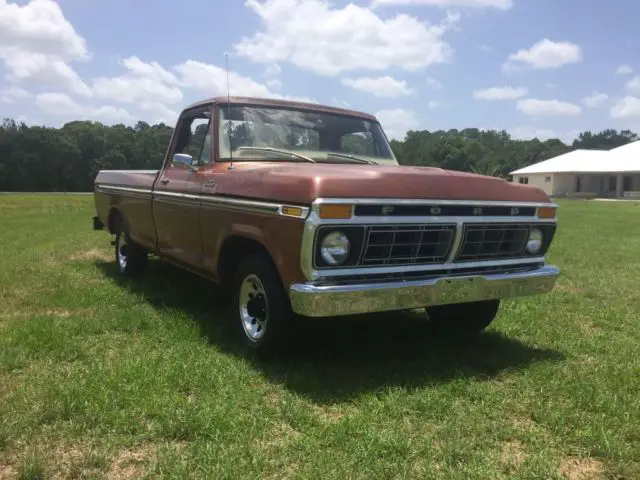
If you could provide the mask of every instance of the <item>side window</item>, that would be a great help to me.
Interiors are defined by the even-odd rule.
[[[193,159],[193,165],[203,165],[210,164],[212,160],[211,155],[211,121],[209,112],[203,112],[182,118],[180,132],[176,144],[175,153],[182,153],[190,155]]]

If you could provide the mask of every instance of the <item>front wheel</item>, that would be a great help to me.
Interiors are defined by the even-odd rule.
[[[115,250],[116,263],[119,275],[128,276],[132,276],[140,273],[146,268],[148,261],[148,254],[146,250],[131,241],[126,233],[121,229],[116,233]]]
[[[232,285],[234,302],[233,306],[235,327],[245,346],[261,354],[274,355],[284,350],[291,335],[292,319],[293,315],[289,301],[274,265],[266,254],[259,253],[250,255],[241,262],[235,273]]]
[[[487,300],[485,301],[471,302],[455,304],[432,306],[425,309],[429,319],[429,325],[433,327],[437,332],[441,333],[459,335],[475,335],[479,334],[493,322],[499,310],[500,300]]]

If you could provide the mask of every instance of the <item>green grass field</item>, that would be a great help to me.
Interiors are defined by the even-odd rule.
[[[90,196],[4,196],[0,198],[0,478],[121,478],[284,479],[289,478],[348,479],[452,478],[457,479],[640,478],[640,204],[613,202],[561,202],[558,233],[548,258],[563,270],[555,291],[548,295],[504,302],[497,321],[475,343],[453,345],[426,335],[418,314],[377,315],[358,319],[313,321],[304,331],[300,350],[287,360],[266,364],[236,349],[223,307],[215,301],[215,288],[206,281],[155,260],[146,276],[133,282],[116,279],[109,235],[91,230],[92,200]]]

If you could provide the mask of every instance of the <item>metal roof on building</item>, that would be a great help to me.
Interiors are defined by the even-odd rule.
[[[510,175],[518,175],[542,173],[593,173],[640,172],[640,141],[635,141],[608,151],[602,150],[592,150],[578,149],[556,157],[513,171]]]

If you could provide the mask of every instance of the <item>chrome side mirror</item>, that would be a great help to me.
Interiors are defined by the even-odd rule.
[[[193,158],[191,155],[187,154],[180,153],[176,153],[173,157],[173,162],[174,164],[179,163],[183,164],[189,167],[193,167]]]

